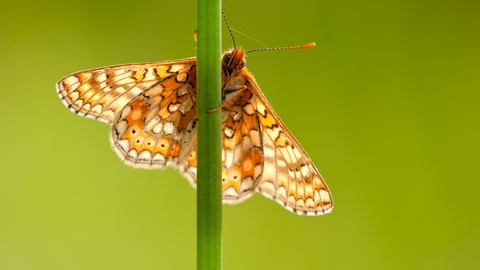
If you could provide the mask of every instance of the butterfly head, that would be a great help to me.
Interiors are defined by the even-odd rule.
[[[234,76],[240,72],[246,65],[245,54],[247,53],[241,48],[233,48],[224,53],[222,57],[222,69],[225,74],[223,75],[229,77]]]

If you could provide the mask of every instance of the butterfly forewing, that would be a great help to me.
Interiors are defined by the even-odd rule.
[[[261,135],[263,147],[264,161],[262,179],[256,189],[266,196],[275,200],[289,210],[299,214],[314,215],[324,214],[330,212],[333,206],[333,201],[329,190],[322,177],[304,150],[273,110],[256,84],[257,83],[253,83],[249,88],[255,93],[257,106],[257,114],[261,128]]]
[[[60,80],[57,85],[57,92],[64,105],[76,114],[111,124],[110,141],[114,150],[125,163],[134,167],[147,168],[162,168],[169,166],[179,169],[192,185],[196,185],[197,148],[196,132],[197,118],[196,95],[196,59],[193,57],[180,60],[151,63],[119,65],[83,71],[69,75]],[[303,215],[318,215],[330,212],[333,207],[333,203],[329,189],[308,156],[272,109],[252,76],[245,68],[245,51],[238,48],[225,53],[222,61],[223,65],[222,144],[222,191],[224,203],[238,203],[252,196],[254,191],[259,191],[267,197],[275,200],[292,212]]]

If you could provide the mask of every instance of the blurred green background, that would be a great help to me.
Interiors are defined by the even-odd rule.
[[[224,269],[471,269],[480,266],[480,179],[479,175],[480,145],[480,21],[478,1],[284,1],[224,0],[224,6],[232,27],[273,47],[316,42],[318,47],[310,50],[259,52],[248,56],[248,66],[272,105],[309,154],[331,188],[335,202],[335,211],[323,217],[300,217],[285,211],[276,203],[258,195],[237,206],[224,206]],[[196,1],[87,1],[3,1],[0,5],[1,146],[0,169],[0,269],[194,269],[196,256],[195,192],[176,170],[153,171],[134,169],[124,165],[110,148],[107,125],[73,115],[63,106],[55,91],[55,83],[65,75],[79,70],[115,64],[177,59],[196,55],[193,31],[196,27]],[[264,46],[252,39],[236,33],[237,43],[248,49]],[[231,39],[224,28],[224,49],[231,47]]]

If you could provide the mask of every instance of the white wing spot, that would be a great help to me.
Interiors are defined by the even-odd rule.
[[[99,116],[98,120],[99,120],[106,123],[110,123],[111,119],[113,119],[115,115],[115,113],[114,111],[109,109],[110,110],[107,110],[103,111],[101,115]]]
[[[126,130],[128,126],[127,121],[123,120],[121,121],[119,121],[115,127],[115,128],[117,132],[119,137],[124,134],[124,133]],[[127,141],[128,143],[128,140],[124,140]]]
[[[132,96],[136,96],[143,92],[143,90],[138,87],[134,87],[129,91],[134,95]]]
[[[160,120],[160,116],[157,115],[153,117],[147,124],[144,129],[145,129],[146,132],[151,131],[152,131],[153,127],[158,124]],[[157,133],[159,132],[154,132]],[[161,128],[160,129],[161,131]]]
[[[153,156],[152,161],[155,163],[160,163],[158,164],[164,165],[166,160],[164,156],[162,155],[163,154],[157,153]]]
[[[120,150],[123,150],[123,154],[127,153],[127,152],[130,148],[130,142],[126,139],[124,139],[117,142],[118,147],[119,145]]]
[[[105,73],[101,73],[100,75],[95,78],[95,81],[99,82],[103,82],[107,80],[107,77]]]
[[[124,118],[126,118],[131,112],[132,107],[131,106],[128,106],[124,107],[124,108],[121,113],[121,117]]]
[[[290,195],[287,200],[287,204],[290,206],[295,206],[296,204],[296,200],[294,196],[292,195]],[[294,211],[292,210],[294,209],[290,210],[290,211]]]
[[[69,96],[66,97],[70,98],[71,101],[74,101],[78,99],[79,97],[79,92],[75,91],[73,92],[67,95]]]
[[[127,158],[130,158],[134,160],[137,159],[138,154],[136,150],[134,149],[133,149],[129,151],[127,156],[129,157]]]
[[[98,104],[94,106],[90,109],[90,113],[97,114],[95,115],[100,115],[103,109],[103,106],[100,104]]]
[[[225,169],[229,170],[233,167],[234,163],[234,160],[235,152],[236,151],[227,149],[223,151],[224,161],[224,165]]]
[[[117,76],[121,75],[125,73],[125,70],[121,69],[117,69],[119,70],[115,70],[114,75]]]
[[[63,84],[68,87],[71,85],[72,85],[79,82],[81,80],[78,77],[74,76],[70,76],[68,77],[63,80]]]
[[[321,200],[322,204],[323,202],[327,202],[331,203],[330,196],[328,192],[326,190],[322,189],[318,191],[320,192],[319,193]],[[330,210],[329,210],[327,211],[332,211]]]
[[[138,156],[138,160],[149,161],[152,159],[152,156],[150,151],[146,150],[144,151],[142,151]]]
[[[268,181],[266,181],[262,183],[261,188],[263,190],[270,194],[275,194],[275,187],[272,182]]]
[[[260,147],[261,145],[260,138],[260,134],[258,130],[250,130],[250,134],[249,138],[251,139],[251,143],[255,146]]]
[[[261,113],[263,115],[265,115],[265,108],[263,104],[259,102],[257,102],[257,111]]]
[[[163,86],[160,84],[158,84],[145,91],[145,95],[149,97],[157,96],[161,94],[163,91]]]
[[[91,85],[89,83],[86,83],[82,84],[79,88],[79,89],[81,92],[85,92],[89,90],[90,88],[91,90]]]
[[[305,165],[301,167],[301,172],[304,177],[308,177],[312,174],[311,173],[308,166],[306,165]]]
[[[157,134],[158,134],[162,131],[163,127],[163,123],[159,123],[154,126],[152,131]]]
[[[235,121],[239,121],[242,117],[243,116],[241,112],[236,113],[233,117],[233,118]]]
[[[277,201],[282,204],[284,204],[287,198],[287,192],[285,188],[286,187],[281,186],[277,189],[276,193]]]
[[[177,111],[180,106],[180,103],[176,103],[174,104],[170,104],[168,108],[168,111],[171,113],[175,112],[176,111]]]
[[[231,138],[234,134],[235,131],[231,128],[229,127],[225,127],[224,132],[225,135],[229,138]]]
[[[239,193],[241,194],[242,193],[249,190],[252,190],[254,185],[252,177],[250,177],[242,179],[239,189]]]
[[[175,65],[172,65],[169,71],[170,72],[176,72],[180,70],[186,66],[184,65],[179,64]]]
[[[145,81],[151,80],[155,80],[156,78],[155,74],[154,73],[154,69],[152,68],[148,68],[144,78]]]
[[[180,73],[178,74],[177,74],[176,78],[178,82],[185,82],[187,79],[187,73]]]
[[[183,69],[179,70],[179,73],[185,73],[189,71],[191,67],[190,65],[186,65]]]
[[[80,100],[76,100],[72,105],[73,108],[77,109],[77,110],[81,108],[83,104],[83,100],[79,99]]]
[[[174,132],[176,128],[175,127],[173,123],[168,121],[167,123],[166,121],[163,127],[163,131],[165,134],[166,135],[173,135]]]
[[[250,104],[247,104],[246,107],[245,105],[243,109],[248,115],[252,115],[254,114],[254,110],[252,104],[248,103]]]
[[[177,91],[177,96],[180,97],[188,93],[189,92],[188,85],[186,84],[182,85]]]
[[[230,187],[228,188],[223,191],[223,195],[224,199],[226,197],[234,197],[234,198],[238,197],[238,194],[234,187]]]

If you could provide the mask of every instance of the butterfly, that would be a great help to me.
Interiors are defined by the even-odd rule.
[[[77,72],[61,79],[56,86],[58,95],[65,106],[78,115],[107,123],[111,126],[109,139],[112,147],[125,163],[134,167],[152,169],[164,168],[170,166],[177,168],[195,188],[196,183],[197,149],[196,127],[197,123],[196,88],[196,58],[192,57],[179,60],[110,66]],[[223,203],[233,204],[238,203],[252,196],[256,191],[271,199],[275,200],[288,210],[301,215],[318,215],[329,213],[333,207],[333,198],[324,180],[305,151],[277,115],[261,91],[252,74],[246,69],[245,52],[242,48],[234,48],[225,52],[222,57],[222,166],[222,195]]]

